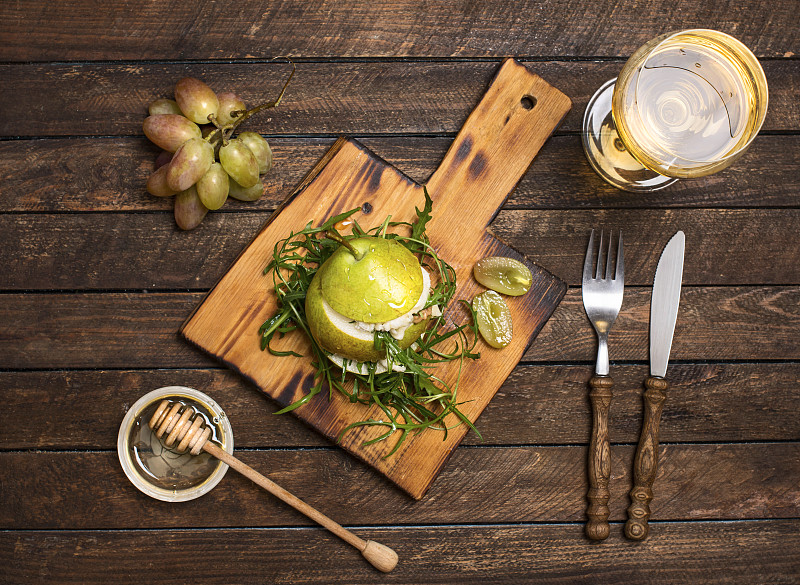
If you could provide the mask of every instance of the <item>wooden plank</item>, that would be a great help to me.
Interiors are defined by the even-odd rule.
[[[121,293],[9,293],[3,295],[4,332],[0,337],[0,369],[208,367],[218,365],[178,338],[177,332],[181,324],[203,297],[202,293]],[[684,287],[671,356],[671,361],[722,360],[800,360],[800,345],[796,333],[800,319],[795,309],[800,299],[800,286],[752,286],[706,287]],[[592,329],[584,314],[579,290],[573,288],[567,295],[522,359],[529,361],[567,362],[574,361],[593,362],[596,354],[596,343]],[[628,287],[626,291],[621,313],[610,336],[611,360],[646,360],[650,288]],[[261,325],[253,323],[254,331]]]
[[[0,101],[6,105],[0,122],[0,136],[140,136],[150,100],[173,95],[175,82],[187,75],[204,79],[217,91],[235,91],[251,106],[275,99],[289,71],[286,63],[59,63],[0,64]],[[264,134],[347,135],[380,133],[437,134],[457,132],[490,83],[498,66],[497,62],[301,62],[280,106],[250,119],[242,126]],[[619,75],[623,61],[531,61],[530,68],[573,100],[573,108],[565,119],[560,132],[579,132],[587,101],[603,83]],[[764,61],[763,65],[770,89],[769,109],[762,131],[800,131],[800,104],[795,97],[800,80],[800,59]]]
[[[795,334],[798,324],[793,316],[793,308],[799,300],[800,287],[732,287],[720,289],[701,287],[683,287],[669,362],[684,360],[726,360],[751,359],[750,346],[774,346],[775,353],[754,359],[781,359],[800,350],[800,342]],[[551,320],[546,324],[535,345],[526,355],[528,359],[554,361],[581,359],[594,359],[596,348],[595,336],[584,315],[580,291],[571,289]],[[650,289],[626,289],[622,309],[609,338],[611,360],[648,360]]]
[[[183,385],[202,390],[223,406],[234,429],[236,448],[330,447],[331,443],[292,416],[273,416],[279,407],[235,373],[225,369],[172,370],[87,370],[20,372],[0,372],[3,407],[0,411],[0,448],[8,450],[35,449],[111,449],[122,417],[129,407],[147,391],[169,385]],[[800,363],[725,364],[678,364],[670,366],[671,387],[665,407],[660,437],[663,442],[720,442],[797,440],[800,436],[800,386]],[[588,365],[520,365],[511,374],[476,423],[483,439],[469,432],[462,444],[479,445],[517,445],[588,444],[590,423],[587,382],[592,368]],[[613,365],[615,384],[609,431],[612,444],[638,442],[642,414],[641,385],[648,371],[647,365]],[[746,409],[733,407],[744,400],[748,405]]]
[[[9,583],[63,583],[106,584],[110,573],[118,584],[195,582],[200,577],[203,583],[259,582],[296,585],[325,583],[374,584],[378,578],[383,583],[514,585],[534,579],[536,583],[590,585],[601,580],[608,585],[682,583],[714,583],[722,585],[750,585],[754,583],[794,584],[800,571],[800,520],[778,520],[751,522],[702,522],[655,524],[648,539],[640,544],[623,540],[620,526],[612,525],[612,536],[601,545],[589,545],[579,525],[462,526],[354,529],[359,536],[387,544],[398,551],[400,562],[392,573],[380,576],[351,548],[337,541],[322,529],[283,529],[136,531],[7,532],[0,534],[0,559]]]
[[[207,289],[213,286],[270,216],[266,212],[210,213],[202,225],[189,233],[180,231],[169,214],[106,213],[66,214],[0,214],[0,244],[7,257],[6,270],[0,273],[0,288],[5,290],[180,289]],[[588,236],[592,228],[622,230],[625,238],[626,286],[651,286],[660,251],[674,232],[681,228],[687,235],[687,255],[683,278],[684,286],[705,285],[723,286],[756,284],[793,285],[800,282],[800,239],[786,237],[786,233],[800,233],[800,209],[613,209],[605,210],[503,210],[497,215],[490,228],[501,240],[573,286],[579,286]],[[461,217],[434,203],[433,218]],[[439,252],[450,264],[458,260],[443,247]],[[303,215],[291,229],[297,229],[313,218]],[[269,257],[264,252],[262,263],[252,270],[258,275]],[[477,193],[469,199],[475,202],[481,198]]]
[[[662,442],[716,442],[794,440],[800,439],[800,421],[796,415],[800,408],[800,389],[796,386],[800,375],[800,364],[679,364],[669,365],[670,386],[662,415],[660,438]],[[522,366],[515,370],[479,420],[478,428],[485,441],[480,441],[470,435],[471,444],[510,444],[589,443],[590,415],[587,382],[593,371],[592,364],[584,366]],[[638,443],[642,417],[642,383],[649,370],[647,365],[617,365],[612,362],[612,374],[615,382],[610,412],[609,437],[612,443]],[[749,406],[742,410],[735,405],[745,403]]]
[[[678,229],[686,232],[686,258],[683,279],[683,285],[794,284],[800,282],[800,272],[795,273],[790,266],[792,259],[800,257],[800,243],[794,238],[787,238],[786,233],[800,233],[800,209],[769,210],[765,209],[727,210],[706,209],[678,210],[624,210],[514,211],[500,212],[490,228],[501,240],[509,242],[524,254],[560,276],[571,284],[580,284],[583,260],[591,228],[622,230],[624,239],[625,265],[625,284],[651,286],[658,259],[664,245]],[[778,231],[769,225],[782,227]]]
[[[103,294],[23,294],[3,295],[3,310],[4,332],[0,339],[1,367],[29,369],[34,368],[82,367],[97,368],[127,368],[159,364],[155,367],[179,367],[217,364],[192,348],[178,337],[178,327],[202,298],[200,293],[169,294],[115,293]]]
[[[612,525],[612,536],[601,545],[590,545],[584,538],[580,525],[556,525],[405,527],[401,529],[356,528],[357,535],[384,543],[397,550],[401,561],[393,572],[382,576],[364,562],[355,550],[336,541],[321,529],[125,531],[102,532],[82,531],[59,532],[45,531],[8,532],[0,534],[0,559],[11,583],[81,582],[87,585],[107,583],[109,573],[118,584],[195,582],[201,574],[203,583],[260,582],[295,585],[324,583],[374,584],[379,578],[381,583],[515,585],[535,579],[536,584],[563,584],[590,585],[598,582],[598,574],[607,585],[682,583],[713,583],[723,585],[750,585],[754,583],[796,584],[800,566],[796,552],[800,545],[800,520],[777,520],[733,523],[705,522],[654,524],[649,538],[641,544],[623,540],[620,526]]]
[[[641,197],[613,188],[598,177],[587,164],[578,136],[554,136],[544,146],[534,162],[506,203],[503,209],[709,208],[796,207],[800,181],[797,169],[800,164],[800,135],[758,135],[747,154],[730,168],[708,177],[679,182],[668,188]],[[0,142],[0,212],[129,211],[171,211],[171,200],[149,196],[145,190],[146,180],[153,168],[154,150],[143,138],[121,137],[117,138],[97,138],[14,140]],[[229,200],[221,212],[272,211],[281,203],[334,142],[333,138],[270,137],[274,160],[273,170],[266,176],[264,196],[258,202],[246,203]],[[418,182],[424,183],[441,160],[452,141],[449,137],[366,137],[358,139],[368,148]],[[239,219],[249,230],[250,220]],[[236,237],[238,229],[228,236]]]
[[[655,2],[641,5],[594,5],[578,8],[572,3],[541,4],[536,2],[476,4],[461,0],[444,4],[407,0],[375,3],[361,0],[341,4],[330,0],[315,2],[312,8],[285,2],[262,3],[242,0],[234,11],[213,5],[165,5],[154,3],[134,6],[121,0],[110,0],[98,11],[94,5],[55,5],[46,9],[34,0],[2,4],[0,34],[4,39],[0,60],[216,59],[263,58],[287,54],[300,57],[478,57],[515,55],[560,56],[584,55],[605,57],[631,54],[640,45],[662,32],[687,28],[715,28],[736,35],[759,56],[778,57],[798,50],[796,15],[791,4],[751,0],[736,3],[725,10],[715,9],[714,3],[683,0],[672,3]]]
[[[0,212],[33,211],[37,212],[56,211],[156,211],[171,212],[173,200],[150,196],[145,189],[147,178],[152,173],[158,150],[143,137],[134,137],[14,140],[0,142]],[[277,207],[332,145],[335,138],[269,138],[273,153],[274,168],[265,177],[265,196],[257,202],[245,203],[229,199],[223,211],[272,211]],[[440,140],[443,155],[446,148],[444,140]],[[365,143],[375,143],[368,137]]]
[[[455,452],[425,497],[415,502],[375,472],[338,449],[314,450],[236,451],[236,457],[344,525],[467,524],[530,522],[582,522],[585,518],[587,449],[583,447],[463,447]],[[313,523],[231,469],[216,488],[199,499],[177,505],[154,500],[137,491],[124,475],[115,451],[98,453],[64,452],[58,453],[0,452],[0,475],[4,496],[0,505],[0,525],[4,529],[96,529],[208,527],[305,526]],[[661,445],[652,505],[652,521],[797,518],[800,513],[800,442],[785,443]],[[611,448],[610,520],[625,521],[635,445],[615,446]]]

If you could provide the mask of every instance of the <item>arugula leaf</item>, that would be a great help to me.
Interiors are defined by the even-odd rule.
[[[360,374],[347,373],[347,360],[341,369],[328,359],[328,354],[311,335],[305,315],[305,295],[316,272],[341,244],[327,235],[336,224],[358,212],[359,207],[332,217],[315,229],[311,221],[300,231],[291,233],[275,245],[263,273],[272,275],[279,311],[260,327],[261,347],[273,355],[303,357],[292,351],[277,351],[270,346],[273,338],[299,329],[308,337],[312,348],[311,364],[316,370],[313,387],[303,397],[277,412],[282,415],[306,404],[327,387],[330,399],[334,391],[342,393],[353,403],[377,406],[385,418],[357,421],[347,426],[339,435],[339,441],[348,432],[361,427],[382,427],[384,432],[363,444],[370,445],[397,435],[397,440],[385,457],[393,455],[411,434],[427,429],[440,430],[446,439],[448,427],[443,420],[452,414],[460,424],[466,424],[477,433],[472,424],[460,410],[457,394],[463,360],[481,357],[474,351],[478,335],[474,312],[470,304],[462,301],[470,316],[470,322],[447,330],[443,316],[432,318],[428,328],[412,347],[402,349],[389,333],[375,331],[374,346],[383,351],[389,366],[388,371],[378,374],[375,363],[358,364]],[[366,231],[354,220],[351,236],[339,236],[343,239],[371,236],[395,239],[420,258],[420,262],[438,276],[425,308],[438,304],[444,311],[456,292],[455,270],[438,256],[430,244],[425,231],[434,204],[424,186],[425,203],[422,209],[415,208],[417,219],[414,223],[390,221],[389,216],[376,228]],[[455,360],[460,362],[458,378],[451,388],[435,375],[434,365]],[[410,226],[411,234],[407,238],[387,230],[396,226]],[[393,371],[392,365],[402,366],[402,371]]]
[[[415,207],[415,209],[417,216],[417,221],[413,224],[411,236],[412,239],[421,240],[425,238],[425,230],[428,222],[431,218],[432,206],[432,200],[429,195],[427,188],[423,185],[423,190],[425,198],[425,202],[422,212],[419,208]]]

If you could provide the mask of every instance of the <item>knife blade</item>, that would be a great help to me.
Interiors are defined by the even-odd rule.
[[[644,405],[644,416],[641,434],[634,459],[633,486],[630,493],[631,503],[628,509],[628,518],[624,531],[627,538],[634,540],[643,540],[649,533],[650,502],[653,496],[652,489],[657,470],[658,456],[658,437],[661,414],[669,385],[665,379],[680,299],[685,246],[685,234],[679,230],[665,246],[657,266],[651,298],[650,329],[650,376],[645,380]]]
[[[650,369],[651,375],[663,378],[666,374],[667,367],[678,310],[681,289],[685,243],[685,234],[679,230],[670,240],[666,246],[659,260],[656,271],[651,300],[650,323]]]

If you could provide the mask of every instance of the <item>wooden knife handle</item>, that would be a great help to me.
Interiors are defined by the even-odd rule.
[[[608,434],[608,426],[610,405],[612,398],[613,379],[609,376],[593,376],[589,382],[591,389],[589,394],[593,413],[592,434],[589,452],[588,465],[588,473],[589,487],[587,494],[587,499],[589,503],[586,513],[589,519],[585,527],[585,535],[592,540],[605,540],[609,535],[610,529],[608,521],[609,511],[608,505],[609,497],[610,453]]]
[[[651,513],[649,504],[653,497],[652,488],[657,471],[658,457],[658,437],[660,420],[668,384],[665,379],[651,376],[645,380],[644,404],[645,408],[641,435],[634,460],[633,475],[633,487],[630,493],[631,503],[628,509],[628,518],[624,531],[626,537],[633,540],[642,540],[647,537],[649,530],[648,521]]]

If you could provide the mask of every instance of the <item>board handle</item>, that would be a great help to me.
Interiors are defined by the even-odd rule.
[[[430,178],[426,186],[437,211],[434,217],[450,223],[448,231],[460,228],[452,225],[452,218],[466,218],[464,229],[485,229],[524,174],[543,145],[571,108],[571,99],[514,59],[507,59],[503,63],[484,96],[466,120],[439,167]]]
[[[609,502],[610,452],[608,433],[609,414],[612,397],[613,379],[609,376],[596,376],[590,379],[589,384],[591,389],[589,394],[593,412],[592,433],[589,451],[588,466],[588,474],[589,486],[587,497],[589,504],[586,513],[589,519],[585,527],[586,536],[593,540],[604,540],[609,536],[610,530],[608,521],[609,513],[608,500]]]
[[[631,503],[628,509],[628,519],[625,525],[624,532],[626,537],[632,540],[642,540],[647,537],[649,530],[648,521],[651,513],[649,505],[653,496],[652,488],[657,472],[658,459],[659,429],[661,414],[666,396],[665,391],[669,388],[666,379],[651,376],[645,380],[644,405],[644,418],[640,439],[634,459],[633,476],[633,487],[630,493]]]

